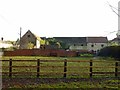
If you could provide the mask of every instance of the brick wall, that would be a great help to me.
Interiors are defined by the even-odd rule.
[[[75,51],[71,51],[59,50],[47,50],[33,49],[17,49],[19,50],[11,51],[4,51],[4,56],[55,56],[62,57],[66,56],[71,57],[77,56],[77,53]]]

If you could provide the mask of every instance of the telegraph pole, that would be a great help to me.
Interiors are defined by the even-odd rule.
[[[20,26],[20,39],[21,41],[21,36],[22,28]]]
[[[21,36],[22,28],[20,26],[20,35],[19,33],[20,37],[20,45],[21,45]],[[20,47],[19,45],[19,49],[21,49],[21,46]]]

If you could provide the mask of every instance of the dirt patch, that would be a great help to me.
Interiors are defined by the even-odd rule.
[[[43,79],[39,78],[13,78],[11,79],[5,78],[1,81],[3,82],[2,88],[3,86],[3,89],[11,88],[15,86],[16,87],[21,88],[25,88],[27,86],[34,85],[38,86],[36,85],[45,84],[54,84],[63,82],[63,83],[78,82],[83,82],[81,81],[87,82],[91,82],[98,83],[105,82],[107,80],[112,80],[109,78],[99,78],[95,79],[83,78],[77,79],[79,78],[75,79],[77,78],[69,78],[71,79],[65,78],[67,79],[61,78],[41,78]],[[113,80],[118,80],[116,78]]]

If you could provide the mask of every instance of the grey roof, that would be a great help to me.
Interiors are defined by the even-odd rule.
[[[28,33],[30,33],[32,35],[39,41],[41,40],[41,38],[33,33],[29,30],[21,37],[23,37]]]
[[[56,40],[61,41],[62,41],[69,44],[70,42],[70,44],[73,43],[71,44],[75,43],[73,44],[84,43],[108,43],[108,41],[107,37],[54,37]]]
[[[86,37],[54,37],[56,40],[65,42],[66,43],[75,43],[73,44],[82,43],[86,43]]]
[[[115,38],[110,41],[111,42],[116,42],[120,41],[120,39],[119,38]]]
[[[87,43],[107,43],[108,41],[107,37],[87,37],[87,41],[86,39]]]

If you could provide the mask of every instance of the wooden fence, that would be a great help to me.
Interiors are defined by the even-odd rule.
[[[7,74],[11,79],[13,75],[17,73],[18,74],[22,74],[22,75],[26,74],[30,75],[34,73],[38,79],[43,73],[43,72],[42,71],[41,73],[42,67],[48,67],[46,68],[52,67],[56,67],[54,68],[60,67],[64,68],[62,69],[62,73],[61,71],[59,72],[60,71],[54,72],[48,72],[49,70],[45,72],[44,73],[49,74],[47,75],[52,74],[60,74],[64,75],[61,77],[65,78],[69,75],[67,74],[71,72],[68,72],[68,68],[79,68],[77,69],[84,68],[88,68],[88,72],[77,72],[75,73],[80,73],[81,75],[84,74],[88,74],[91,79],[94,76],[92,75],[97,75],[101,74],[105,75],[106,74],[114,75],[114,77],[119,77],[120,75],[120,62],[118,61],[113,61],[115,62],[111,61],[112,62],[113,62],[112,66],[95,66],[93,65],[96,61],[97,63],[102,62],[110,62],[108,61],[103,61],[87,60],[66,60],[68,59],[62,60],[39,60],[41,59],[33,60],[13,60],[11,59],[7,60],[0,60],[3,62],[1,63],[6,62],[9,64],[7,66],[5,65],[2,66],[2,68],[7,68],[8,70],[7,72],[3,70],[2,72],[3,76]],[[16,72],[13,71],[13,68],[17,68],[21,69],[28,68],[35,68],[35,70],[36,71],[32,72],[26,71],[28,72],[19,71],[19,70]],[[94,68],[111,68],[114,70],[111,72],[105,72],[99,71],[97,72],[92,69],[96,69]],[[13,65],[14,62],[24,62],[28,63],[33,62],[37,65],[32,66],[34,65],[29,65],[25,66],[25,65],[20,66],[16,64],[17,65]],[[72,63],[70,62],[74,63],[78,63],[87,62],[88,64],[88,66],[68,66],[68,63]],[[62,63],[60,62],[64,63],[62,65],[64,66],[59,66],[59,64],[54,66],[54,63],[52,66],[42,66],[43,61],[44,62],[51,63],[57,62],[58,63]],[[72,74],[74,74],[73,72]]]

